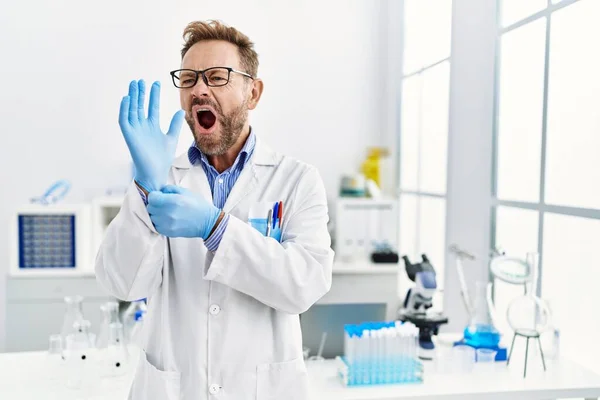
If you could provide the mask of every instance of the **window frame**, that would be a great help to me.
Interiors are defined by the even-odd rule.
[[[550,64],[549,66],[551,42],[552,15],[557,11],[576,3],[581,0],[563,0],[557,3],[547,0],[546,8],[511,24],[503,27],[501,23],[501,0],[497,0],[497,32],[495,46],[496,50],[494,76],[494,114],[493,119],[491,197],[490,248],[494,248],[503,244],[496,242],[497,218],[497,207],[506,207],[531,210],[538,212],[538,249],[533,249],[539,253],[539,269],[537,279],[537,295],[541,297],[543,289],[541,284],[543,274],[544,218],[547,213],[595,219],[600,219],[600,209],[594,209],[548,204],[545,198],[546,175],[548,91]],[[498,177],[499,167],[498,163],[499,115],[500,93],[501,40],[503,35],[542,18],[546,18],[543,90],[542,99],[542,119],[540,173],[539,202],[504,200],[498,198]],[[525,255],[515,255],[520,257]]]

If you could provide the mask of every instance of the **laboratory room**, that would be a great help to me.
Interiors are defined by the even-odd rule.
[[[310,0],[268,1],[143,0],[93,2],[32,0],[2,4],[0,15],[1,54],[0,99],[2,182],[0,197],[0,393],[1,400],[402,400],[600,399],[600,157],[600,0]]]

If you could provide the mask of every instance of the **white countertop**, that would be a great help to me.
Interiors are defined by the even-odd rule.
[[[363,387],[343,387],[336,375],[336,363],[332,360],[327,360],[320,364],[308,363],[312,396],[311,400],[395,400],[411,398],[418,399],[474,400],[485,399],[542,399],[576,397],[589,399],[600,397],[600,376],[567,360],[548,362],[548,371],[544,372],[535,360],[530,360],[527,377],[523,379],[521,366],[517,363],[508,368],[505,363],[496,363],[488,370],[483,371],[476,369],[470,374],[436,374],[432,362],[425,363],[425,377],[423,383],[373,386]],[[58,400],[82,399],[97,400],[109,399],[113,400],[126,399],[133,372],[133,367],[127,369],[126,374],[120,377],[107,379],[98,383],[83,396],[81,391],[66,388],[62,381],[51,381],[52,376],[44,362],[46,356],[45,352],[29,352],[25,353],[0,353],[0,397],[4,399],[33,400],[33,399]]]
[[[310,400],[385,400],[415,399],[424,400],[436,399],[453,400],[507,399],[513,400],[571,398],[576,397],[589,399],[600,397],[600,376],[567,360],[548,362],[548,370],[544,372],[541,365],[536,364],[537,360],[529,359],[527,377],[523,378],[522,364],[517,363],[509,368],[502,362],[493,363],[487,371],[475,368],[471,374],[436,374],[432,362],[425,363],[424,381],[420,383],[354,387],[344,387],[335,374],[335,361],[327,360],[320,370],[320,374],[316,376],[314,367],[309,367],[313,396]]]

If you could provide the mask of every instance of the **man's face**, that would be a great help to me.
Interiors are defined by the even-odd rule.
[[[253,100],[253,83],[251,79],[239,74],[232,72],[228,84],[220,87],[208,87],[200,76],[194,87],[180,89],[180,98],[181,106],[186,114],[186,119],[194,136],[197,145],[202,152],[208,155],[222,155],[236,142],[247,123],[248,117],[248,110],[254,108],[256,104]],[[247,72],[241,67],[237,47],[229,42],[221,41],[202,41],[193,45],[186,53],[182,61],[182,69],[204,70],[213,67],[230,67],[240,71]]]

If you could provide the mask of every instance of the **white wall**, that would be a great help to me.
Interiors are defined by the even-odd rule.
[[[168,71],[178,67],[182,30],[188,21],[203,19],[220,19],[244,32],[256,43],[261,65],[259,73],[265,81],[265,91],[260,105],[251,117],[257,133],[267,139],[276,149],[316,165],[322,173],[330,200],[336,195],[339,175],[356,169],[367,145],[376,145],[389,136],[384,109],[386,81],[375,78],[385,74],[384,33],[384,3],[370,0],[304,1],[185,1],[169,2],[153,0],[86,2],[72,0],[4,2],[0,11],[0,120],[2,124],[0,139],[1,180],[0,203],[0,279],[0,350],[4,341],[5,275],[8,268],[8,222],[15,208],[41,192],[57,178],[66,178],[72,182],[72,190],[65,201],[86,201],[103,194],[106,188],[127,184],[130,175],[129,156],[117,124],[118,107],[131,79],[161,80],[162,84],[162,124],[166,127],[172,115],[179,107],[177,90],[170,86]],[[191,141],[191,135],[185,127],[178,151],[184,151]]]

